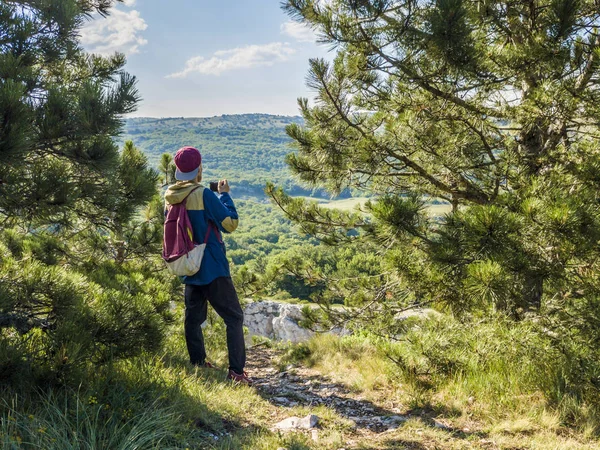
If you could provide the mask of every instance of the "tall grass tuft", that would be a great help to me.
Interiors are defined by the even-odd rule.
[[[5,405],[5,411],[0,420],[0,442],[3,448],[31,448],[65,450],[98,450],[103,449],[126,450],[167,448],[170,439],[175,433],[180,416],[171,408],[161,406],[156,403],[148,405],[147,409],[128,415],[110,409],[107,405],[97,404],[93,398],[83,398],[76,393],[68,396],[42,393],[32,403],[33,407],[26,413],[19,407],[17,398],[13,398],[12,405]]]
[[[326,372],[331,366],[337,369],[332,375],[351,387],[360,390],[374,390],[383,389],[391,394],[395,392],[409,409],[438,410],[450,415],[472,417],[491,423],[512,419],[547,425],[551,427],[572,426],[587,435],[597,435],[600,431],[599,391],[592,375],[600,369],[600,362],[594,360],[590,354],[575,346],[567,345],[534,320],[525,320],[517,323],[497,317],[492,320],[482,320],[463,323],[451,317],[441,315],[424,319],[416,319],[403,335],[385,338],[364,333],[347,337],[320,336],[301,346],[291,349],[284,361],[301,360]]]

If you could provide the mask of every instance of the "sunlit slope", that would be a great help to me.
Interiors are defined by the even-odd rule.
[[[245,191],[249,194],[261,194],[266,182],[270,180],[290,190],[296,190],[285,162],[285,155],[291,152],[290,139],[285,132],[286,125],[303,121],[300,117],[279,116],[260,114],[246,114],[242,115],[228,115],[206,118],[133,118],[127,120],[121,141],[131,140],[147,154],[152,165],[157,166],[161,154],[166,153],[174,154],[177,149],[185,145],[196,146],[202,152],[206,179],[228,178],[239,192]]]

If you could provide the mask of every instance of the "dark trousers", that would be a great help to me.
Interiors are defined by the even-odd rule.
[[[207,319],[207,304],[210,303],[217,313],[225,321],[229,362],[229,368],[239,374],[243,372],[246,359],[245,346],[243,332],[243,312],[231,278],[227,277],[219,277],[209,284],[201,286],[191,285],[185,285],[185,336],[191,364],[203,365],[205,361],[206,354],[201,324]]]

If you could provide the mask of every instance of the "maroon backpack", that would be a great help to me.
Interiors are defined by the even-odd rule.
[[[214,226],[210,221],[203,244],[195,243],[193,239],[193,230],[186,206],[187,199],[198,187],[191,191],[181,203],[169,205],[164,225],[163,251],[162,256],[169,270],[174,274],[180,276],[190,276],[195,274],[199,271],[210,231]]]

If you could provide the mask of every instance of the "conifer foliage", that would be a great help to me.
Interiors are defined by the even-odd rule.
[[[158,173],[148,167],[146,156],[129,141],[121,152],[114,142],[121,130],[124,114],[134,111],[139,98],[135,78],[124,71],[125,57],[120,54],[104,57],[85,53],[78,44],[78,31],[93,13],[108,14],[114,2],[106,0],[7,0],[0,3],[0,377],[22,373],[22,365],[63,376],[73,372],[66,369],[104,360],[113,356],[130,355],[159,345],[173,288],[171,280],[163,279],[151,255],[159,253],[162,213],[157,191]]]
[[[535,0],[524,2],[488,0],[436,0],[428,2],[409,0],[287,0],[283,8],[297,20],[311,27],[322,41],[338,51],[333,62],[311,59],[307,85],[317,94],[314,103],[302,98],[299,103],[306,124],[287,127],[297,150],[287,158],[292,171],[311,186],[325,186],[334,194],[353,187],[375,197],[366,207],[367,216],[335,214],[290,198],[272,185],[266,191],[304,229],[334,244],[357,238],[346,233],[347,229],[364,229],[359,238],[374,241],[381,259],[380,295],[368,297],[378,308],[392,299],[445,304],[458,313],[485,313],[497,310],[518,321],[529,314],[539,315],[562,334],[573,333],[598,342],[599,302],[600,178],[600,4],[595,0]],[[438,220],[427,215],[427,201],[440,198],[452,206],[452,212]]]
[[[125,57],[119,54],[105,58],[84,53],[78,44],[78,31],[92,12],[107,13],[111,2],[70,0],[60,1],[28,1],[4,1],[0,6],[0,121],[0,212],[7,221],[30,220],[33,226],[49,223],[69,224],[74,217],[85,217],[98,221],[103,220],[103,211],[113,209],[115,197],[112,177],[119,164],[118,149],[111,139],[118,134],[122,126],[122,115],[134,110],[139,97],[135,85],[135,78],[123,71]]]

